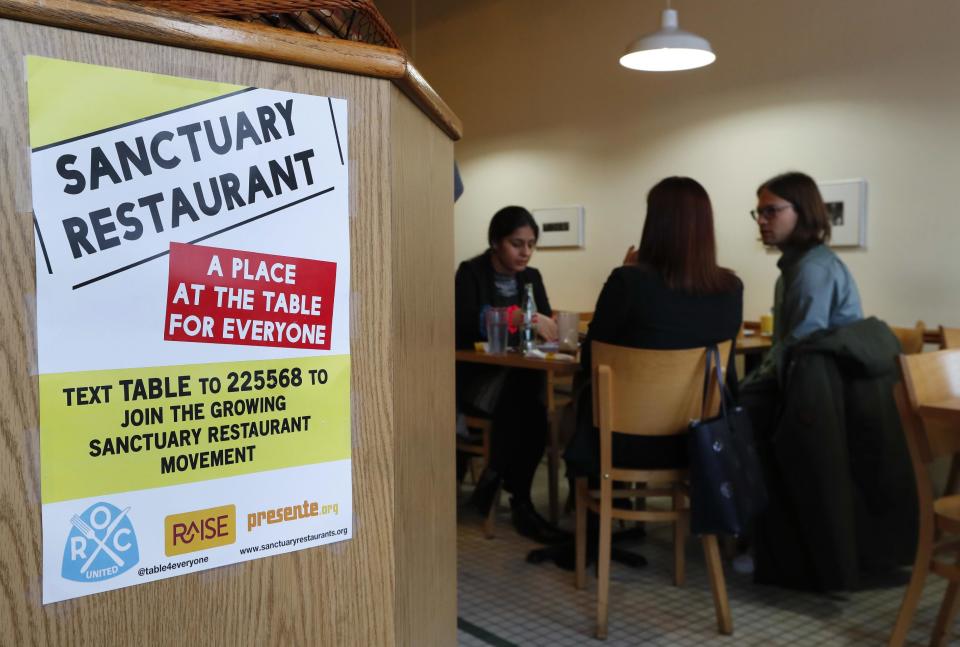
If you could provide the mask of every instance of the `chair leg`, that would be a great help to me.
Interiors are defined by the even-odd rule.
[[[960,480],[960,454],[954,454],[951,459],[951,464],[946,483],[945,488],[944,496],[952,495],[957,493],[958,483]]]
[[[586,556],[587,548],[587,537],[588,491],[587,479],[583,478],[577,478],[575,488],[576,499],[575,506],[576,513],[575,538],[575,554],[576,560],[575,583],[576,589],[583,589],[585,585]]]
[[[477,464],[477,460],[475,458],[471,457],[469,464],[469,469],[472,481],[475,486],[479,479],[480,469]],[[484,467],[486,463],[484,460]]]
[[[926,578],[929,572],[929,566],[932,553],[932,537],[928,537],[925,542],[921,532],[920,543],[909,583],[904,595],[891,636],[888,642],[888,647],[903,647],[923,590]]]
[[[547,455],[549,510],[549,521],[555,525],[559,522],[559,459],[560,455],[559,438],[559,412],[552,412],[549,422]]]
[[[674,522],[674,585],[679,587],[683,585],[685,581],[685,535],[686,515],[681,515]],[[673,488],[673,510],[678,512],[684,509],[684,500],[685,496],[678,483]]]
[[[608,479],[601,482],[601,490],[599,534],[599,551],[597,565],[598,573],[596,638],[605,640],[607,636],[608,614],[608,601],[610,577],[611,543],[611,510],[612,504],[611,483]]]
[[[954,620],[958,607],[958,601],[960,601],[960,596],[957,595],[960,588],[960,582],[955,581],[951,581],[948,585],[939,611],[930,644],[931,647],[944,647],[948,644]]]
[[[496,515],[500,504],[501,493],[502,489],[498,487],[493,499],[490,509],[483,522],[483,531],[485,539],[490,539],[494,538],[494,531],[496,519]]]
[[[716,612],[718,628],[718,632],[725,635],[731,635],[733,631],[733,625],[720,554],[716,535],[703,535],[702,541]]]
[[[718,536],[718,540],[723,558],[728,561],[730,561],[737,557],[738,551],[737,541],[736,537],[727,535]]]

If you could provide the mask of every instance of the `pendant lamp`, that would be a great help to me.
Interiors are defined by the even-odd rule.
[[[686,70],[702,67],[711,64],[716,58],[708,41],[700,36],[678,29],[678,11],[668,8],[662,13],[662,26],[659,31],[643,36],[629,46],[619,61],[622,66],[635,70],[660,72]]]

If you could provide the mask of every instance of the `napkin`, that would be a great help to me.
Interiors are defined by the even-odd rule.
[[[524,356],[529,358],[565,361],[575,361],[575,357],[571,355],[563,353],[545,352],[539,350],[533,349],[524,352]]]

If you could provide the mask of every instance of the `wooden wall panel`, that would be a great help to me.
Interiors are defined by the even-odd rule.
[[[435,310],[414,310],[430,290],[439,290],[439,304],[452,306],[452,202],[442,203],[438,195],[451,196],[450,180],[421,169],[415,177],[392,174],[391,155],[398,156],[398,143],[390,141],[389,125],[409,124],[427,144],[423,153],[448,176],[452,173],[452,145],[388,81],[225,56],[0,19],[0,303],[0,645],[132,645],[136,644],[333,645],[454,644],[455,636],[455,578],[452,463],[435,467],[424,462],[452,458],[452,323],[438,323]],[[32,54],[160,73],[349,99],[352,307],[354,540],[41,607],[39,439],[34,319],[34,252],[29,187],[29,155],[23,56]],[[442,626],[441,638],[413,641],[408,617],[398,617],[399,592],[416,591],[418,605],[449,616],[432,621],[418,638]],[[416,210],[397,202],[419,195],[412,183],[404,193],[391,193],[391,180],[431,183]],[[405,434],[428,444],[442,426],[447,435],[412,459]],[[436,228],[432,239],[396,238],[430,226]],[[423,566],[426,549],[440,557],[435,566]],[[413,425],[416,418],[443,419],[443,424]],[[422,296],[408,301],[400,294],[408,289]],[[428,363],[441,359],[448,363],[432,372]],[[391,209],[408,219],[400,229]],[[400,525],[395,509],[411,517]],[[419,144],[410,133],[402,145]],[[424,513],[417,506],[436,497]],[[415,478],[404,472],[414,466],[419,470]],[[412,341],[397,330],[414,331]],[[406,285],[401,278],[426,281]],[[403,614],[414,611],[404,601]],[[427,354],[410,356],[421,347]]]
[[[453,144],[398,90],[392,88],[392,223],[394,291],[392,310],[397,313],[393,336],[394,349],[395,419],[396,510],[398,639],[404,645],[455,645],[456,589],[455,452],[453,281]],[[426,403],[421,395],[430,393]]]

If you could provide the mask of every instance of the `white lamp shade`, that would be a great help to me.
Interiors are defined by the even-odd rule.
[[[716,58],[708,41],[700,36],[681,30],[677,26],[677,11],[668,8],[663,14],[663,26],[659,31],[642,37],[630,45],[625,53],[620,59],[620,64],[631,69],[646,71],[675,71],[693,69],[711,64]]]

